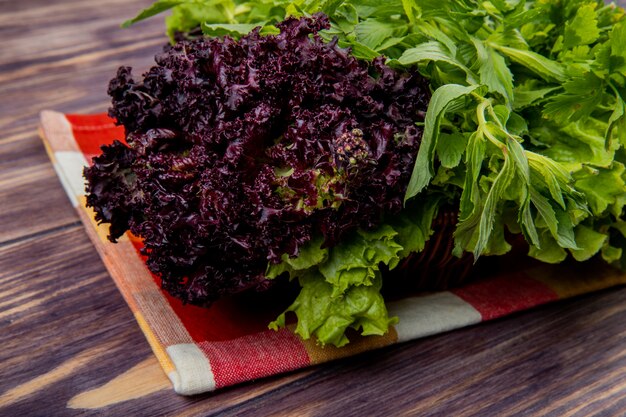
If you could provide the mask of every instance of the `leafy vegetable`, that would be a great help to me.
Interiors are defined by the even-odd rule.
[[[406,192],[405,201],[415,196],[426,187],[434,175],[434,171],[433,162],[438,141],[438,138],[441,132],[441,124],[445,116],[447,110],[463,99],[479,87],[478,85],[467,87],[455,84],[447,84],[436,90],[431,99],[426,117],[425,125],[425,129],[422,140],[421,151],[418,155],[407,191]]]
[[[320,248],[321,240],[314,240],[304,246],[296,258],[283,256],[283,263],[269,265],[267,277],[275,278],[286,272],[293,278],[298,278],[302,290],[291,306],[269,326],[275,329],[285,325],[285,313],[294,312],[299,320],[295,331],[305,339],[314,335],[319,342],[342,346],[349,342],[345,332],[349,327],[361,331],[361,335],[383,335],[387,330],[389,325],[397,322],[397,318],[389,318],[380,290],[383,283],[379,265],[385,265],[390,269],[395,268],[400,260],[411,253],[421,251],[432,232],[431,227],[440,197],[430,196],[410,212],[406,212],[371,231],[358,230],[345,237],[339,244],[331,248]]]
[[[148,266],[161,277],[163,289],[190,303],[207,304],[219,297],[249,289],[265,289],[273,282],[266,278],[267,263],[280,263],[283,256],[306,255],[306,246],[312,239],[330,249],[359,228],[363,237],[379,225],[384,215],[392,216],[402,211],[402,199],[421,137],[421,129],[414,125],[416,113],[425,112],[429,94],[424,78],[415,73],[399,72],[385,66],[380,58],[370,63],[359,61],[333,43],[325,43],[315,35],[320,29],[329,26],[327,18],[318,14],[312,18],[288,19],[278,25],[280,35],[262,36],[257,29],[235,41],[231,38],[195,39],[168,46],[141,80],[135,81],[129,68],[122,66],[108,88],[114,103],[109,114],[125,127],[127,146],[119,142],[105,148],[84,173],[88,181],[88,204],[96,209],[97,220],[111,224],[110,237],[113,241],[128,229],[144,240]],[[372,259],[369,250],[362,254],[368,262],[367,284],[373,283],[378,260],[390,260],[384,241]],[[319,270],[326,278],[335,275],[348,255],[334,249],[327,265]],[[356,270],[345,268],[337,280],[338,294],[366,279],[356,276]],[[307,264],[300,258],[287,265],[301,270]]]
[[[626,223],[623,218],[626,201],[626,23],[624,9],[595,0],[513,0],[509,1],[443,0],[232,0],[160,1],[137,16],[136,21],[172,7],[166,26],[172,39],[197,37],[195,29],[201,27],[207,35],[241,37],[252,26],[259,25],[261,33],[274,33],[276,24],[287,16],[308,16],[319,11],[329,14],[330,24],[317,35],[334,47],[350,48],[352,56],[367,61],[383,55],[388,66],[400,72],[416,70],[429,80],[432,98],[425,114],[414,109],[376,110],[391,120],[402,114],[398,132],[410,125],[424,131],[417,155],[405,153],[390,172],[412,172],[405,195],[399,186],[393,189],[405,204],[404,210],[379,202],[381,222],[368,221],[357,229],[338,235],[322,248],[316,236],[288,249],[277,247],[267,273],[271,279],[285,273],[298,279],[304,290],[290,308],[298,317],[297,331],[304,337],[316,336],[322,343],[346,344],[345,330],[350,327],[378,335],[391,323],[379,301],[380,265],[393,266],[410,252],[421,250],[430,233],[430,222],[441,204],[455,203],[459,210],[454,253],[473,252],[474,256],[505,254],[510,248],[506,233],[523,234],[529,246],[529,255],[546,262],[559,263],[569,255],[581,261],[599,254],[607,261],[626,268]],[[105,203],[94,197],[110,213],[117,213],[116,230],[123,228],[128,209]],[[134,184],[135,179],[126,173],[124,164],[104,159],[124,184]],[[134,114],[150,119],[145,101],[122,118],[132,125]],[[138,196],[130,192],[120,201],[132,205]],[[297,199],[301,189],[280,191]],[[332,91],[318,102],[337,100]],[[335,181],[324,176],[316,184],[327,185]],[[119,146],[109,152],[128,154]],[[310,209],[317,205],[312,201],[301,205]],[[361,217],[360,207],[349,213]],[[283,315],[273,325],[285,324]],[[117,190],[118,183],[102,188]],[[384,81],[388,70],[378,71]],[[284,163],[279,172],[290,172]],[[383,68],[379,58],[374,68]],[[329,233],[322,227],[326,243]]]

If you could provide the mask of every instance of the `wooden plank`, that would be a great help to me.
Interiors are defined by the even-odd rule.
[[[27,131],[36,132],[39,111],[46,108],[69,113],[105,112],[110,104],[106,92],[108,82],[115,74],[117,68],[125,62],[133,64],[139,73],[148,68],[152,61],[154,53],[159,51],[164,39],[159,37],[154,39],[131,43],[103,52],[86,54],[53,64],[21,69],[4,81],[0,81],[0,93],[3,99],[0,105],[0,141],[6,140],[14,135]],[[132,58],[138,55],[143,58]]]
[[[0,141],[0,244],[23,237],[62,227],[70,226],[79,227],[78,217],[65,194],[53,169],[46,155],[40,139],[33,133],[28,137],[13,141]]]
[[[270,396],[258,398],[231,409],[232,416],[256,416],[261,409],[265,415],[335,415],[341,410],[348,410],[355,415],[499,416],[531,415],[559,417],[573,415],[588,416],[598,412],[608,416],[626,415],[626,332],[623,325],[626,289],[622,288],[542,307],[522,314],[450,333],[373,352],[328,365],[301,383],[288,386]]]
[[[38,112],[44,108],[52,108],[65,112],[106,112],[109,100],[106,94],[107,83],[119,66],[125,63],[137,66],[140,72],[151,64],[154,55],[166,41],[162,24],[157,20],[145,24],[138,30],[122,30],[118,25],[123,19],[145,6],[146,2],[129,2],[117,0],[107,3],[75,1],[67,3],[39,1],[27,8],[19,7],[15,2],[3,3],[0,15],[0,34],[20,33],[20,36],[7,36],[5,45],[0,52],[0,181],[0,244],[51,229],[77,224],[77,217],[62,189],[37,135]],[[144,30],[141,39],[136,36]],[[119,13],[109,13],[115,8]],[[46,42],[40,42],[45,35]]]
[[[0,415],[24,416],[40,414],[42,409],[49,416],[83,413],[87,409],[110,415],[161,415],[183,411],[219,411],[259,396],[310,374],[309,370],[241,386],[218,393],[188,398],[175,395],[130,312],[83,231],[76,228],[20,241],[0,248],[0,324],[3,330],[0,335]]]
[[[29,7],[19,6],[20,2],[2,2],[0,17],[0,31],[4,40],[0,55],[0,142],[25,132],[35,132],[38,120],[38,112],[46,108],[64,112],[105,112],[109,102],[106,92],[108,82],[120,65],[132,65],[140,73],[153,64],[153,57],[166,42],[162,21],[156,19],[138,24],[134,29],[123,29],[119,27],[120,23],[148,5],[150,1],[135,1],[115,0],[108,2],[82,1],[52,2],[37,0],[29,3]]]
[[[3,36],[4,46],[0,52],[0,69],[3,73],[9,68],[26,67],[36,62],[48,62],[52,63],[67,54],[81,55],[86,52],[102,51],[113,47],[121,42],[126,43],[160,35],[165,31],[161,19],[156,19],[138,23],[134,29],[122,29],[119,25],[125,20],[133,16],[141,9],[149,5],[151,1],[139,1],[111,0],[104,2],[74,0],[60,1],[30,0],[27,5],[22,2],[2,2],[2,13],[0,17],[0,32]]]

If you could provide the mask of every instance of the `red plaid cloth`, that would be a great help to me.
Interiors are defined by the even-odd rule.
[[[123,129],[115,126],[106,115],[68,115],[47,111],[41,114],[42,136],[51,160],[68,195],[78,212],[88,234],[129,306],[163,368],[178,393],[188,395],[209,391],[241,382],[284,372],[400,342],[418,338],[489,320],[555,300],[626,283],[626,275],[601,264],[585,263],[570,267],[533,264],[525,270],[500,274],[453,290],[404,299],[389,303],[390,315],[397,315],[401,321],[384,336],[360,337],[341,349],[331,346],[321,347],[311,340],[303,341],[288,328],[277,331],[267,330],[267,324],[281,311],[263,304],[239,303],[232,300],[221,300],[208,309],[185,305],[161,290],[158,278],[150,273],[138,251],[142,243],[128,233],[115,245],[106,240],[107,226],[98,226],[93,219],[93,212],[84,205],[84,185],[82,170],[100,150],[100,146],[124,138]]]

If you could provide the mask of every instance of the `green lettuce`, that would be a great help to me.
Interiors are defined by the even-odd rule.
[[[398,318],[389,317],[380,291],[382,286],[381,265],[394,269],[401,259],[412,253],[421,251],[432,232],[431,226],[441,197],[431,196],[416,208],[390,220],[373,231],[357,231],[332,248],[322,248],[322,239],[314,239],[302,248],[297,257],[291,258],[284,255],[281,263],[269,265],[266,276],[273,279],[285,273],[292,279],[297,279],[302,288],[294,303],[269,326],[276,329],[285,325],[286,313],[293,312],[297,318],[296,333],[306,340],[313,336],[322,344],[345,345],[349,341],[345,333],[348,328],[352,328],[364,335],[382,335],[387,332],[389,325],[396,323]]]

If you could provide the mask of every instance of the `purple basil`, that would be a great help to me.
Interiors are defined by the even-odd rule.
[[[265,290],[270,282],[263,276],[269,262],[279,262],[282,254],[297,255],[300,247],[321,233],[327,246],[334,246],[345,234],[358,228],[373,228],[385,217],[399,212],[423,131],[414,124],[422,119],[429,97],[427,82],[415,73],[399,73],[384,65],[382,57],[370,63],[358,61],[334,42],[324,43],[316,33],[330,25],[321,13],[310,18],[288,19],[279,24],[280,35],[262,37],[257,29],[237,41],[230,38],[183,41],[167,47],[141,81],[135,81],[128,67],[120,67],[108,90],[114,101],[109,114],[125,127],[127,146],[119,142],[103,147],[103,154],[95,159],[93,167],[86,169],[88,204],[96,210],[98,220],[110,224],[110,238],[113,242],[127,230],[143,238],[149,268],[161,277],[163,287],[173,295],[193,304],[207,304],[219,297],[249,289]]]

